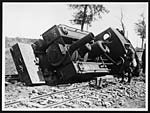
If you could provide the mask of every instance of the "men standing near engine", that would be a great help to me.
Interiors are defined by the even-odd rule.
[[[142,72],[145,73],[145,59],[146,49],[144,48],[142,56]]]
[[[121,68],[120,71],[120,72],[122,79],[120,82],[124,82],[124,79],[126,73],[128,77],[128,82],[129,84],[131,80],[131,76],[133,71],[133,66],[134,52],[130,46],[130,43],[126,43],[125,46],[126,50],[126,54],[124,56],[124,63],[123,63]]]

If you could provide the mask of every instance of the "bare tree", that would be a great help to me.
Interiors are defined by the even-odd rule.
[[[97,19],[98,18],[102,18],[101,13],[107,13],[110,11],[108,10],[102,5],[97,5],[81,4],[72,4],[70,5],[69,6],[69,7],[75,10],[75,9],[77,10],[74,14],[74,16],[73,14],[74,19],[70,21],[73,22],[75,24],[81,25],[81,30],[85,29],[84,28],[84,24],[87,24],[88,27],[88,25],[91,26],[91,23]]]
[[[141,48],[143,48],[144,39],[146,38],[146,26],[144,14],[143,12],[140,16],[140,18],[136,24],[135,22],[135,30],[137,34],[138,35],[139,35],[142,40],[142,43]]]
[[[121,9],[121,16],[120,20],[122,29],[123,31],[124,36],[125,34],[125,25],[123,21],[124,15],[123,14],[122,7]]]
[[[83,30],[84,24],[86,19],[87,13],[86,15],[87,7],[89,5],[85,5],[84,8],[83,17],[81,25],[81,30]]]

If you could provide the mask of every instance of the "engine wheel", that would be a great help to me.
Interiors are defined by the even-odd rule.
[[[62,64],[65,59],[66,55],[67,54],[62,54],[62,53],[58,45],[59,44],[52,44],[52,45],[48,47],[47,52],[48,59],[49,63],[53,66],[58,66]]]

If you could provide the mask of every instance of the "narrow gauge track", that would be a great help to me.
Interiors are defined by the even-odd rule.
[[[88,86],[90,85],[84,85],[84,86],[72,88],[71,89],[67,89],[55,92],[42,95],[30,98],[29,100],[24,100],[26,99],[19,100],[12,102],[5,102],[5,107],[8,108],[10,106],[12,106],[16,104],[22,104],[22,102],[25,103],[23,102],[28,102],[34,105],[36,105],[36,103],[31,103],[35,100],[36,102],[37,100],[45,97],[52,96],[56,94],[64,93],[67,92],[77,90],[81,88],[83,88]],[[38,107],[46,108],[49,107],[54,106],[65,103],[66,102],[70,101],[74,99],[79,98],[85,95],[86,94],[82,94],[78,96],[74,96],[73,98],[70,98],[60,102],[55,102],[52,104],[47,105],[43,106],[42,105]]]
[[[12,75],[5,75],[5,81],[8,81],[19,80],[19,75],[18,74],[14,74]]]
[[[73,98],[65,100],[66,101],[59,102],[52,104],[44,106],[43,108],[53,107],[64,104],[65,103],[69,102],[75,99],[80,98],[84,96],[87,96],[92,94],[81,94],[83,95],[73,97]]]

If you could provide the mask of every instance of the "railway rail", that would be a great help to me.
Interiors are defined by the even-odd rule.
[[[19,75],[18,74],[14,74],[12,75],[5,75],[5,81],[10,81],[19,80]]]
[[[72,88],[59,91],[46,94],[30,98],[31,99],[26,100],[24,99],[11,102],[5,102],[5,108],[17,106],[23,106],[32,105],[32,107],[41,108],[45,108],[53,106],[56,106],[62,104],[66,102],[68,102],[74,99],[80,98],[89,94],[81,94],[81,90],[85,90],[83,89],[85,88],[89,85],[84,85],[84,86]],[[46,102],[45,105],[41,102],[44,101]],[[64,96],[66,95],[68,94],[68,96]]]
[[[10,101],[5,102],[5,108],[13,107],[16,106],[14,107],[21,106],[19,107],[23,106],[27,106],[29,105],[33,107],[40,108],[54,107],[58,105],[58,106],[62,104],[64,104],[78,98],[81,98],[85,96],[88,96],[90,92],[88,89],[88,91],[86,90],[84,91],[82,90],[88,86],[90,85],[88,84],[87,84],[83,86],[74,87],[76,88],[71,88],[67,89],[54,92],[53,92],[46,94],[34,97],[31,97],[31,98],[27,100],[23,99],[15,101],[10,102]],[[72,97],[67,97],[63,95],[69,95]],[[58,95],[59,93],[59,97]],[[65,94],[62,94],[63,93]],[[65,99],[62,99],[63,98]],[[44,101],[46,102],[43,102]]]

